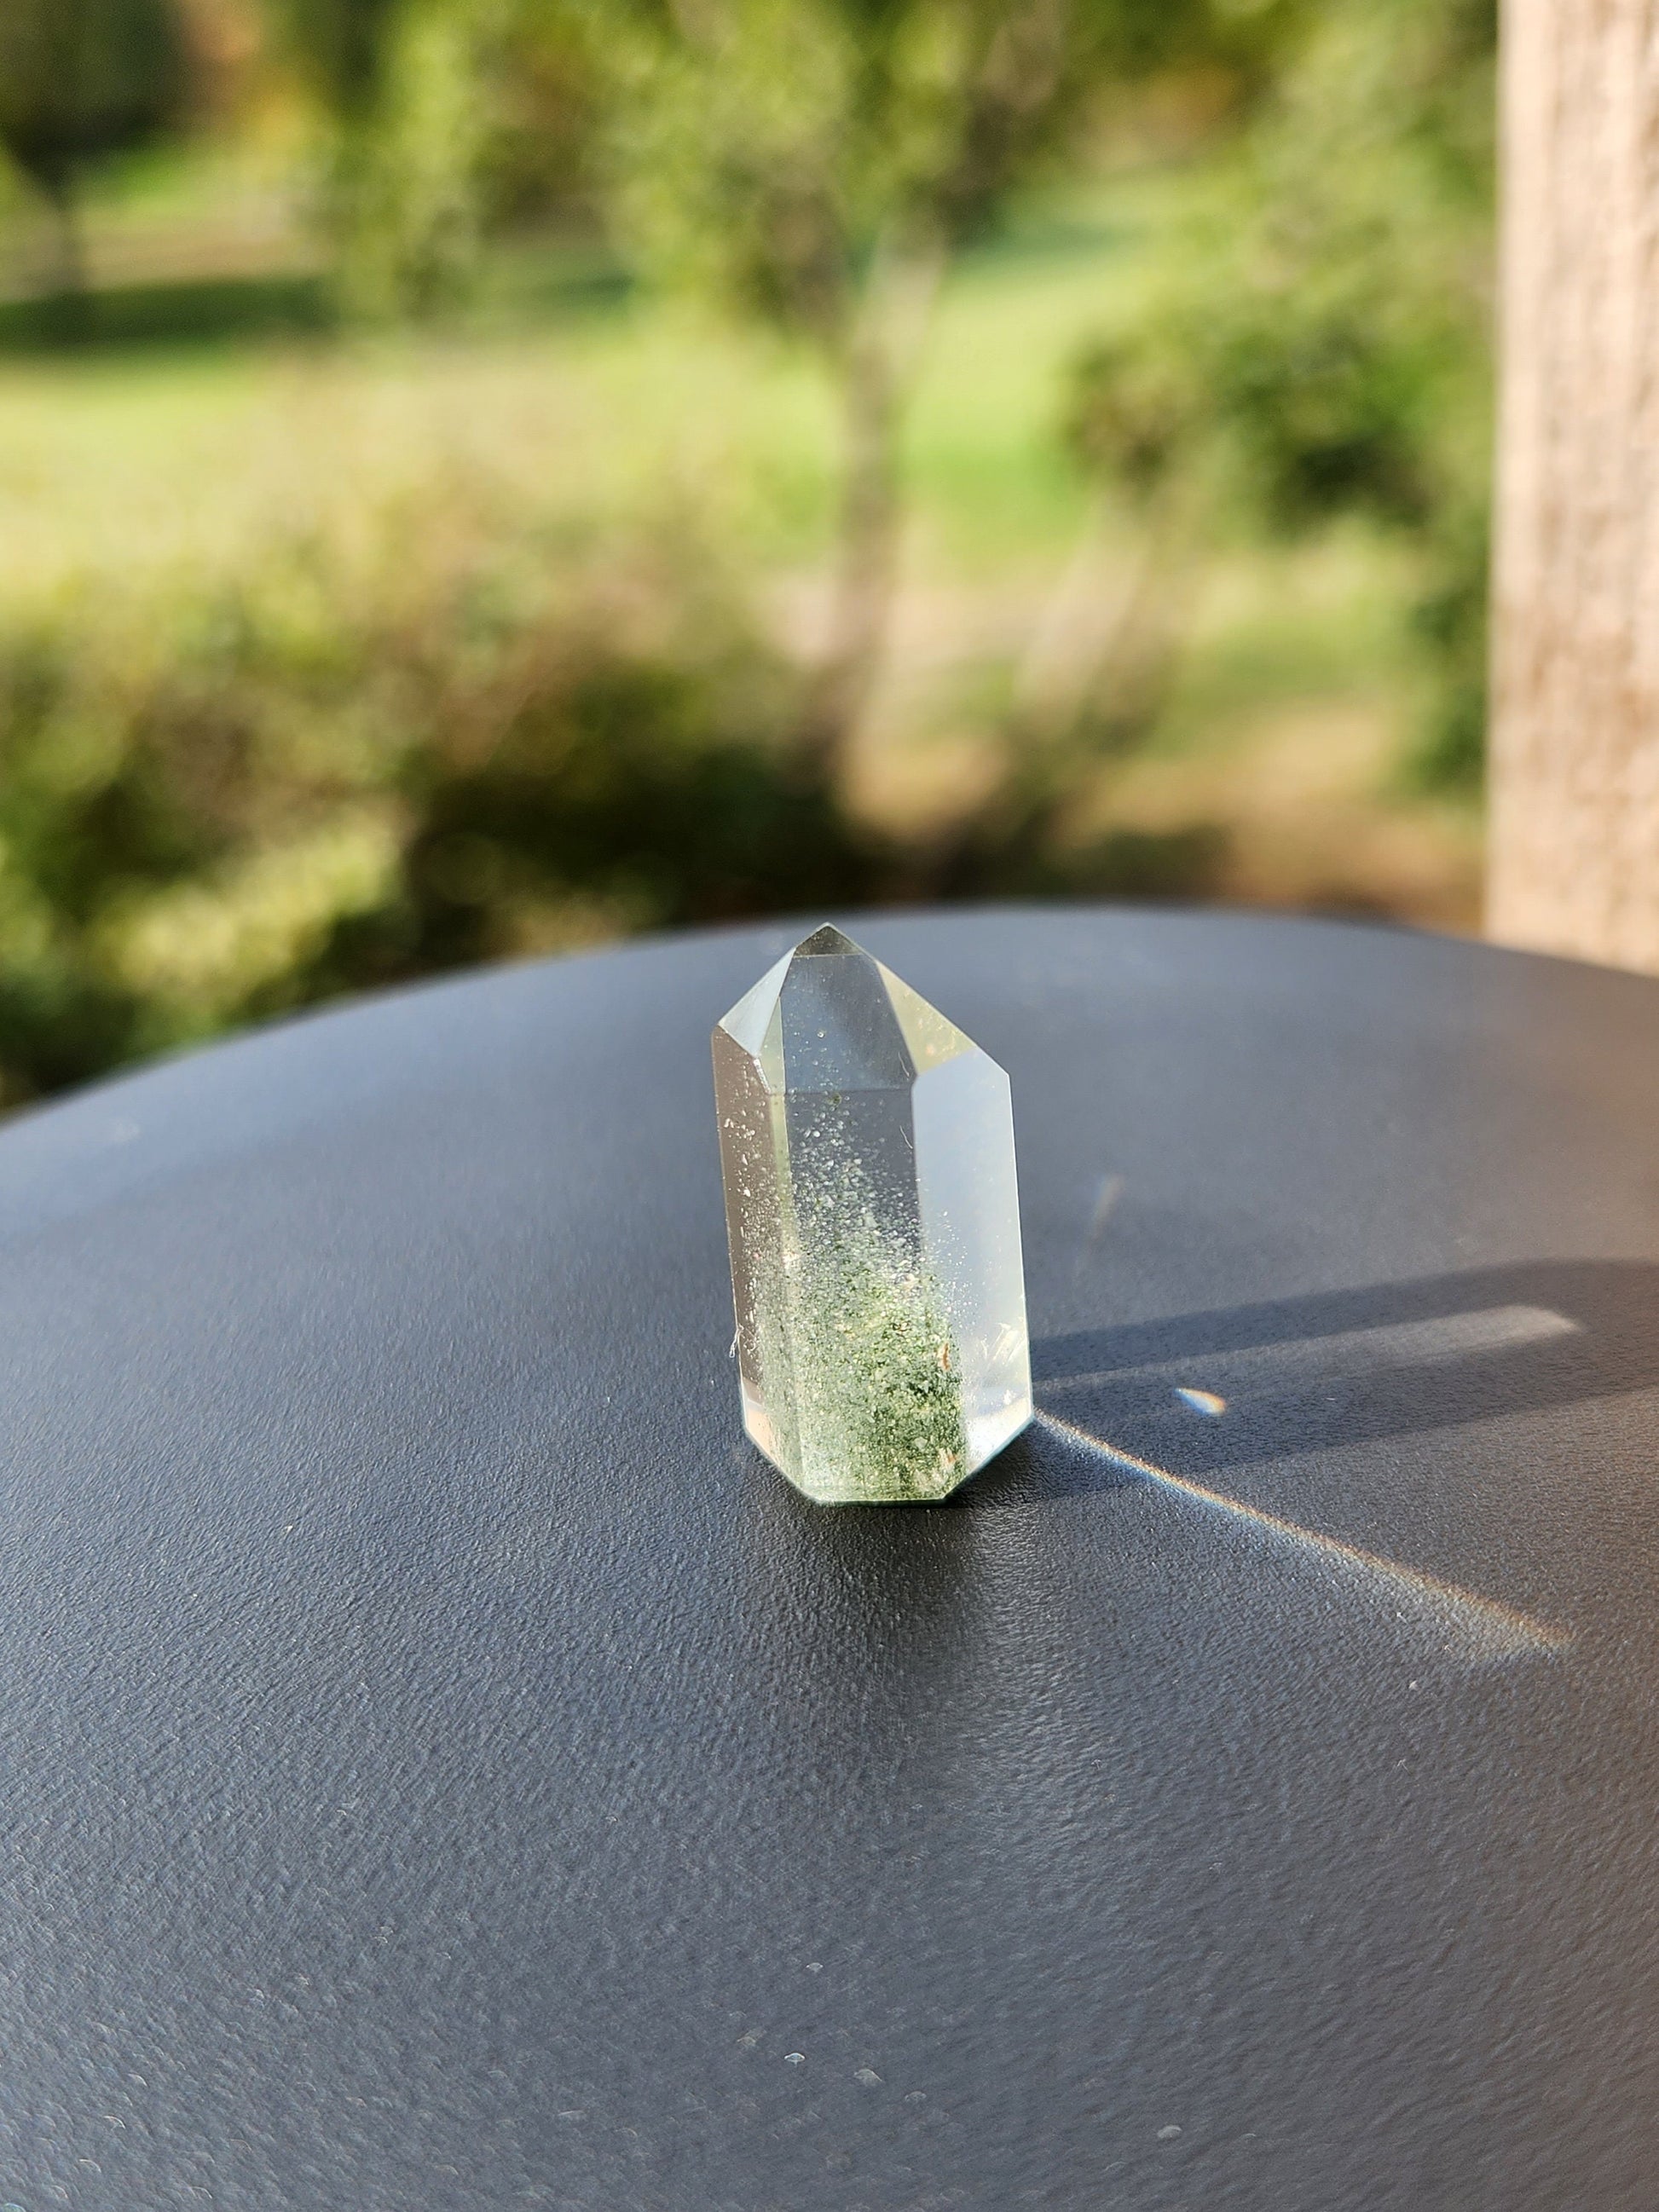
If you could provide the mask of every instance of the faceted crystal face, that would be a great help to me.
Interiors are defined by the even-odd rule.
[[[823,1503],[939,1499],[972,1474],[1027,1425],[1032,1412],[1009,1084],[1002,1070],[940,1013],[839,930],[815,931],[759,981],[714,1029],[713,1043],[744,1424],[752,1440],[798,1487]]]

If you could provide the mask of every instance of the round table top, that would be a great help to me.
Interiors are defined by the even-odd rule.
[[[856,921],[855,934],[991,1051],[1012,1075],[1039,1420],[945,1506],[822,1510],[792,1492],[740,1437],[708,1040],[710,1025],[799,929],[714,933],[483,975],[307,1019],[89,1091],[0,1133],[0,2206],[377,2212],[1012,2212],[1012,2208],[1646,2208],[1659,2187],[1659,984],[1369,927],[1060,908]]]

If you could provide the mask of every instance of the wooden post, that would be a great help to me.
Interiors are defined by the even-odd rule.
[[[1505,0],[1503,10],[1501,390],[1496,538],[1488,928],[1500,940],[1659,971],[1659,0]]]

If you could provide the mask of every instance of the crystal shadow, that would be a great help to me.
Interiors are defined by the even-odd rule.
[[[1143,1457],[1192,1474],[1636,1392],[1659,1384],[1659,1267],[1640,1262],[1541,1261],[1467,1271],[1041,1339],[1032,1347],[1038,1405]],[[1048,1494],[1116,1486],[1107,1464],[1088,1478],[1085,1458],[1039,1435],[999,1462],[1016,1489],[1034,1483]],[[987,1499],[995,1468],[974,1487]]]

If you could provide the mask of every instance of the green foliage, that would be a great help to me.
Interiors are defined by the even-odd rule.
[[[384,94],[389,54],[407,0],[274,0],[274,5],[289,46],[329,110],[343,118],[356,119],[372,116]]]
[[[143,142],[179,112],[186,85],[186,52],[172,0],[7,0],[0,11],[0,143],[19,167],[54,202],[67,203],[81,171],[100,157]]]
[[[845,338],[866,275],[878,253],[922,247],[947,252],[995,219],[1012,189],[1066,143],[1102,91],[1200,58],[1243,76],[1285,12],[1274,0],[1247,19],[1193,0],[585,0],[586,19],[610,82],[609,169],[624,228],[652,264],[690,279],[745,311],[836,346]]]
[[[1205,434],[1212,398],[1198,345],[1184,329],[1156,324],[1093,343],[1079,362],[1067,430],[1072,448],[1091,472],[1106,477],[1142,511],[1196,454]]]
[[[410,0],[385,20],[378,96],[343,117],[328,193],[342,297],[352,312],[376,320],[432,314],[464,295],[476,264],[479,216],[479,175],[489,119],[481,59],[482,12],[447,0]]]
[[[160,591],[68,594],[0,639],[0,1097],[26,1097],[132,1055],[339,990],[635,927],[760,912],[868,888],[876,851],[822,790],[795,778],[775,737],[787,673],[746,628],[707,559],[613,545],[552,556],[528,528],[480,549],[460,518],[431,501],[383,515],[369,556],[302,538],[244,577],[175,576]]]
[[[426,315],[458,303],[471,286],[483,231],[491,224],[577,206],[586,196],[586,148],[592,131],[592,73],[576,28],[564,10],[543,0],[274,0],[288,43],[326,118],[330,134],[319,202],[342,303],[353,316],[380,321]]]
[[[556,0],[504,0],[482,55],[488,125],[477,151],[477,178],[481,218],[486,228],[498,231],[535,222],[592,223],[593,143],[598,125],[599,74],[574,10]]]
[[[319,100],[330,130],[319,209],[331,249],[340,303],[353,315],[376,320],[432,312],[461,291],[476,248],[477,148],[483,128],[477,52],[481,9],[468,0],[276,0],[287,43]]]
[[[1435,693],[1415,771],[1431,783],[1466,785],[1478,770],[1485,630],[1493,15],[1482,0],[1334,0],[1317,19],[1237,155],[1218,163],[1164,281],[1081,366],[1070,428],[1083,458],[1140,501],[1182,471],[1209,483],[1211,526],[1228,491],[1273,532],[1290,535],[1359,517],[1413,549],[1420,596],[1413,628]]]

